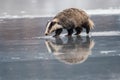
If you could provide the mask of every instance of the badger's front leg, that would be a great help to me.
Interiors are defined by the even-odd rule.
[[[58,29],[55,31],[55,35],[52,37],[58,37],[61,33],[63,29],[61,28],[62,29]]]
[[[72,36],[73,32],[73,28],[69,29],[67,29],[68,34],[65,36]]]

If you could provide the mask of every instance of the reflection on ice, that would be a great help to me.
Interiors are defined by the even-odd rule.
[[[68,37],[67,42],[65,42],[60,38],[56,38],[55,41],[47,40],[46,40],[45,44],[46,42],[46,46],[49,52],[54,54],[54,55],[58,60],[67,64],[76,64],[84,62],[88,57],[91,53],[92,48],[93,48],[95,43],[94,42],[93,40],[89,40],[91,39],[87,36],[85,39],[80,37],[81,36],[76,36],[78,37],[73,38],[75,37]]]

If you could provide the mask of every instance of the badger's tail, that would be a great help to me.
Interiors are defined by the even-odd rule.
[[[90,19],[88,19],[88,24],[90,28],[90,29],[94,29],[94,25],[95,26],[93,21]]]

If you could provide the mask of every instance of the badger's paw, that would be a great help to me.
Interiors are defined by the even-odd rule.
[[[72,37],[72,35],[67,35],[69,34],[65,35],[67,37]]]
[[[58,35],[53,35],[53,37],[58,38],[60,36]]]
[[[79,36],[80,33],[76,33],[73,35]]]

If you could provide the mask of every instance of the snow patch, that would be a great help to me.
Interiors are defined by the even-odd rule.
[[[102,51],[99,53],[103,54],[107,54],[117,52],[113,50],[109,51]]]
[[[33,18],[46,17],[52,17],[56,15],[57,14],[47,15],[46,16],[47,13],[43,15],[27,15],[24,13],[28,13],[26,11],[21,11],[20,13],[25,15],[12,15],[6,12],[3,13],[3,16],[0,16],[0,18],[7,19],[5,18],[9,19],[20,18]],[[111,9],[100,9],[88,10],[84,10],[90,15],[116,15],[120,14],[120,9],[115,9],[109,8]]]
[[[115,15],[120,14],[120,9],[115,9],[109,8],[111,9],[100,9],[90,10],[86,10],[88,14],[93,15]]]

